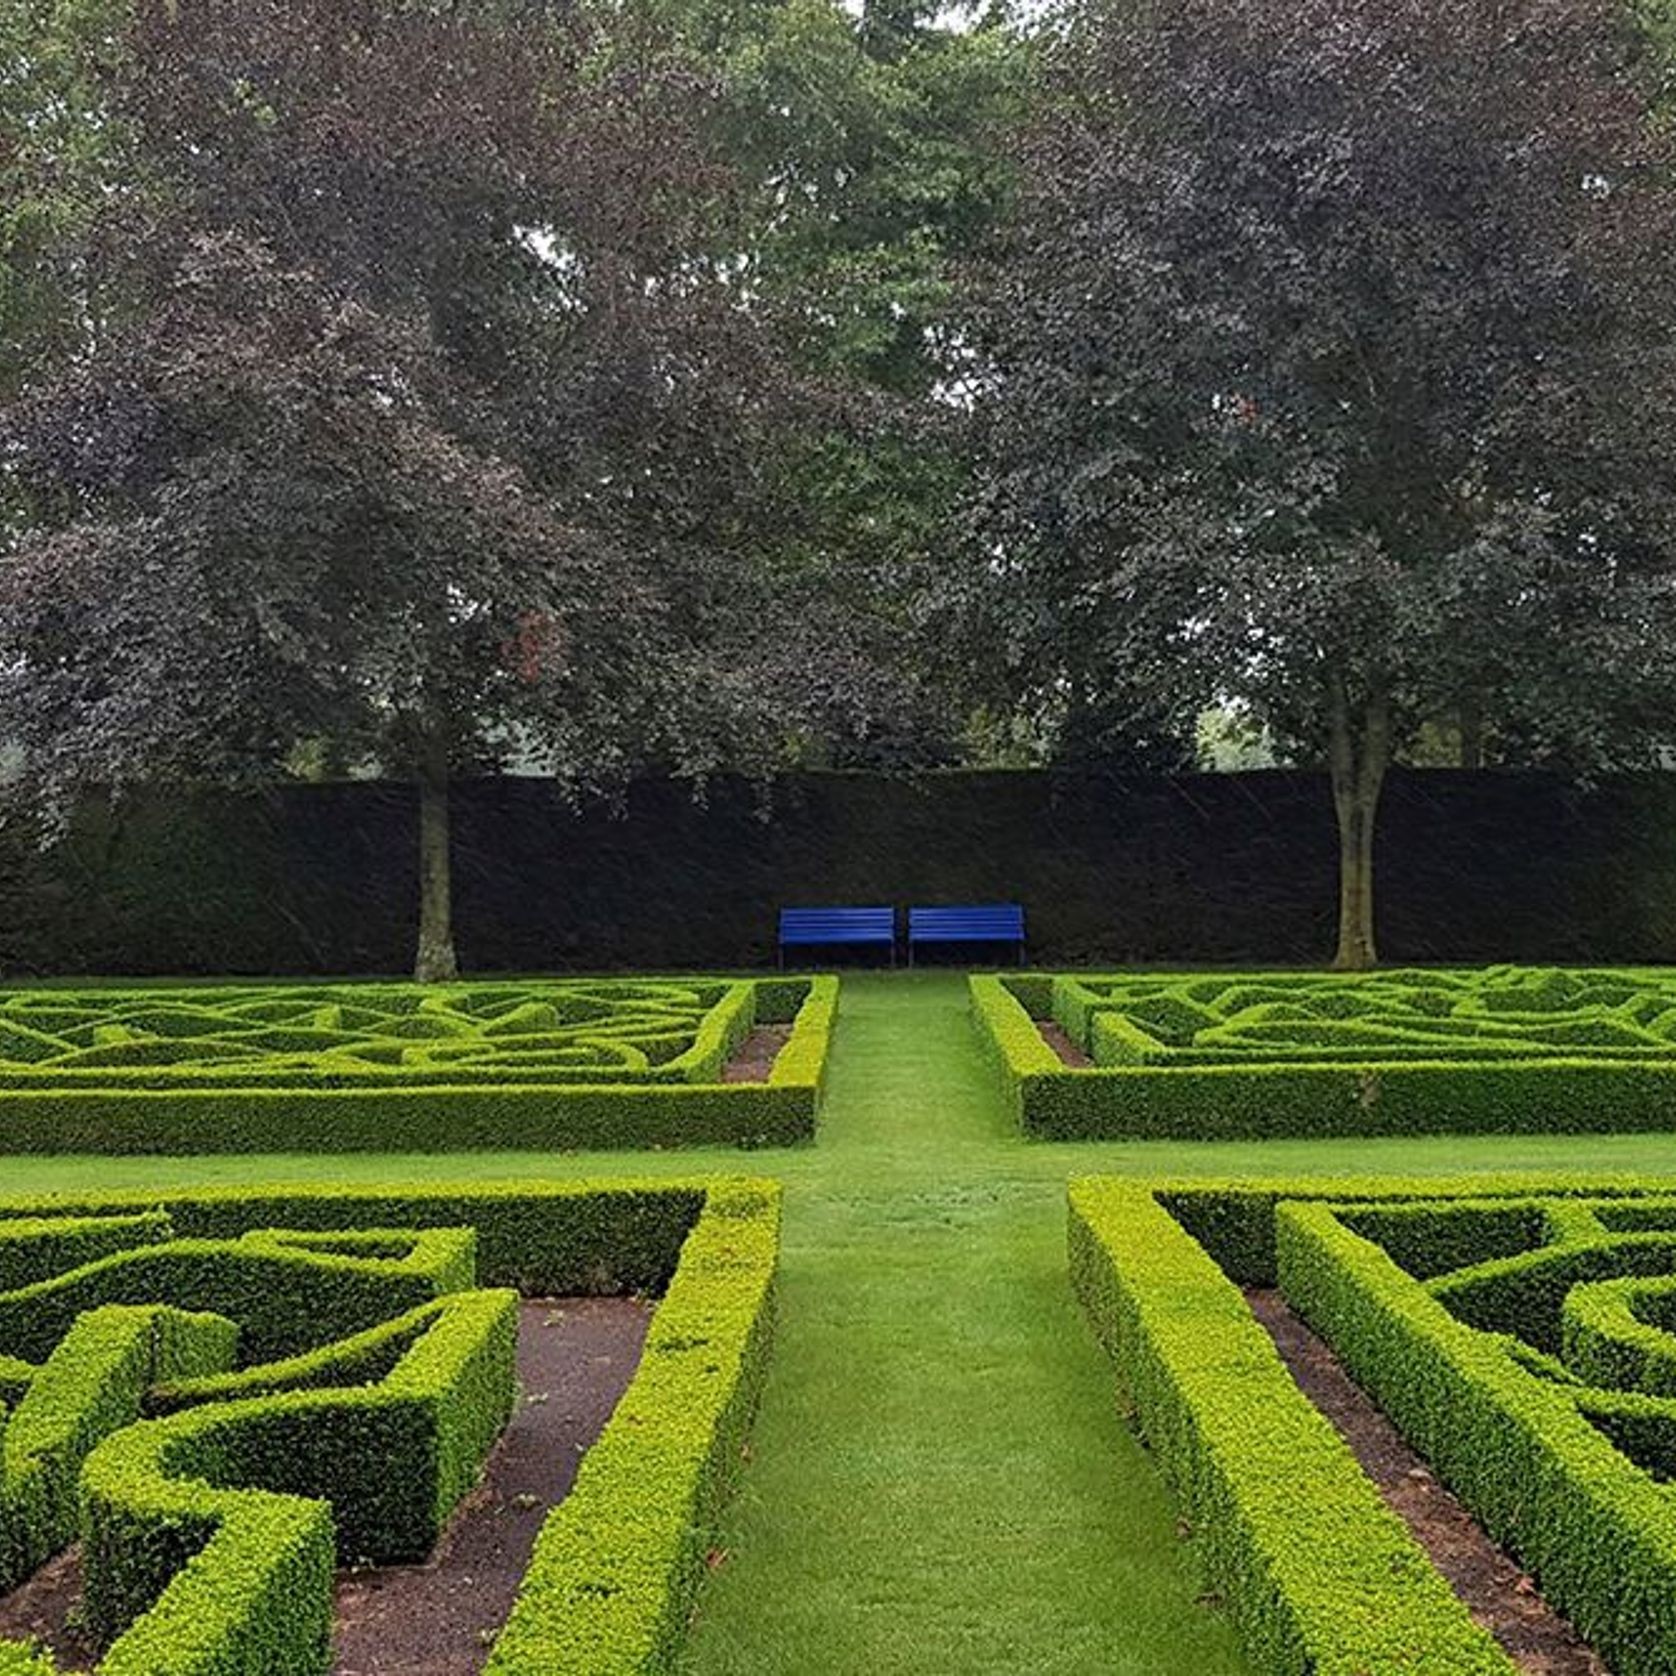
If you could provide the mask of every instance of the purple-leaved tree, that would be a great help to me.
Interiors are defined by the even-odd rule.
[[[1373,841],[1381,787],[1393,754],[1426,718],[1483,713],[1543,758],[1583,766],[1629,761],[1666,739],[1676,633],[1676,192],[1676,145],[1655,120],[1654,54],[1615,0],[1164,0],[1079,7],[1065,15],[1040,108],[1022,141],[1025,180],[1017,217],[973,277],[970,335],[981,482],[966,589],[982,656],[1004,658],[1024,685],[1134,702],[1239,700],[1329,770],[1341,842],[1338,967],[1374,963]]]

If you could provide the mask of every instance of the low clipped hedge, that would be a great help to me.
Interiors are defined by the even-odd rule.
[[[168,1376],[160,1375],[144,1391],[141,1409],[146,1416],[155,1417],[208,1403],[230,1402],[245,1397],[285,1391],[376,1384],[386,1379],[427,1328],[435,1310],[422,1306],[392,1320],[299,1354],[236,1370],[221,1362],[207,1371],[194,1369]]]
[[[174,1336],[148,1370],[125,1362],[120,1405],[80,1470],[88,1625],[110,1643],[99,1676],[244,1676],[261,1669],[301,1676],[329,1670],[333,1572],[340,1559],[411,1560],[427,1552],[452,1507],[471,1487],[512,1402],[517,1297],[509,1290],[460,1290],[459,1251],[476,1249],[483,1278],[540,1295],[668,1288],[652,1319],[642,1364],[566,1500],[549,1517],[518,1603],[489,1668],[613,1676],[670,1669],[701,1576],[710,1526],[732,1480],[767,1358],[780,1196],[772,1182],[721,1181],[431,1185],[415,1188],[284,1188],[0,1201],[0,1263],[60,1216],[66,1227],[130,1220],[147,1236],[141,1253],[182,1297],[203,1284],[195,1269],[157,1262],[176,1249],[218,1244],[235,1266],[274,1260],[426,1273],[440,1295],[374,1325],[358,1325],[361,1294],[349,1288],[322,1329],[352,1328],[334,1340],[235,1371],[227,1319],[163,1304],[96,1306],[72,1318],[72,1335],[152,1316]],[[60,1280],[60,1291],[86,1296],[91,1272],[120,1291],[120,1254],[103,1250]],[[0,1644],[0,1676],[49,1676],[53,1662],[16,1645]],[[49,1370],[11,1359],[27,1407]]]
[[[52,1215],[36,1218],[21,1216],[0,1219],[0,1292],[8,1292],[101,1258],[171,1237],[173,1228],[168,1216],[150,1209],[106,1216],[70,1217]]]
[[[163,1216],[182,1239],[232,1240],[265,1228],[320,1231],[333,1239],[347,1229],[470,1229],[475,1242],[478,1283],[489,1287],[509,1287],[529,1296],[662,1293],[674,1274],[684,1242],[701,1215],[713,1188],[705,1179],[622,1177],[605,1181],[429,1182],[410,1185],[285,1183],[270,1186],[124,1190],[95,1195],[63,1194],[0,1198],[0,1250],[9,1226],[59,1213],[76,1219],[146,1212]]]
[[[0,1341],[20,1373],[9,1414],[0,1412],[0,1589],[22,1581],[76,1535],[83,1464],[103,1441],[137,1422],[152,1391],[214,1379],[242,1356],[247,1368],[234,1379],[250,1395],[275,1389],[261,1364],[274,1355],[288,1355],[474,1284],[474,1233],[469,1229],[348,1231],[331,1235],[256,1229],[228,1239],[170,1239],[168,1218],[156,1211],[139,1217],[68,1217],[56,1245],[69,1268],[0,1293]],[[39,1246],[50,1238],[50,1218],[0,1218],[0,1273],[8,1251],[39,1257]],[[421,1480],[432,1447],[421,1439],[418,1448],[392,1452],[406,1482]],[[103,1250],[112,1230],[127,1226],[139,1242],[131,1251]]]
[[[1544,1593],[1621,1676],[1661,1676],[1676,1667],[1676,1536],[1668,1480],[1676,1451],[1676,1406],[1666,1393],[1676,1343],[1628,1308],[1638,1290],[1661,1312],[1669,1299],[1676,1235],[1659,1231],[1617,1232],[1591,1219],[1588,1205],[1574,1202],[1531,1249],[1452,1252],[1465,1263],[1421,1278],[1398,1261],[1382,1216],[1369,1217],[1348,1200],[1341,1203],[1284,1203],[1276,1213],[1279,1278],[1286,1295],[1494,1538],[1517,1556]],[[1424,1203],[1411,1209],[1417,1224],[1435,1210]],[[1676,1223],[1676,1200],[1659,1207]]]
[[[183,1669],[222,1672],[329,1669],[333,1572],[339,1562],[410,1563],[426,1556],[456,1503],[475,1484],[484,1459],[510,1414],[515,1392],[516,1296],[508,1291],[470,1291],[432,1304],[426,1328],[384,1381],[365,1387],[289,1392],[196,1408],[117,1431],[92,1453],[84,1471],[84,1618],[93,1636],[110,1644],[100,1676]]]
[[[712,1190],[706,1211],[686,1242],[680,1267],[651,1324],[639,1369],[603,1433],[585,1459],[571,1493],[549,1518],[538,1540],[519,1599],[487,1663],[485,1676],[639,1676],[672,1671],[705,1567],[709,1535],[735,1477],[766,1366],[773,1315],[773,1281],[778,1233],[778,1189],[759,1182]]]
[[[430,1049],[423,1067],[352,1063],[330,1051],[282,1053],[283,1029],[274,1038],[271,1057],[244,1065],[188,1057],[211,1052],[211,1043],[147,1041],[147,1051],[182,1053],[179,1063],[127,1067],[18,1060],[0,1080],[0,1152],[172,1153],[389,1151],[395,1133],[404,1151],[543,1150],[790,1145],[813,1138],[824,1084],[827,1050],[839,1000],[836,977],[698,983],[717,998],[692,1026],[692,1039],[678,1055],[638,1070],[557,1068],[546,1073],[514,1051],[486,1066],[447,1060],[444,1048]],[[763,1083],[721,1082],[722,1068],[753,1025],[791,1023],[790,1036]],[[10,1053],[30,1052],[21,1022],[12,1022]],[[142,1015],[159,1033],[168,1026],[162,1009]],[[35,997],[45,1005],[73,992],[42,991]],[[217,990],[182,991],[204,1004]],[[129,997],[154,1003],[159,992],[135,991]],[[118,1056],[129,1044],[117,1042],[104,1052]]]
[[[51,1659],[26,1645],[14,1643],[0,1643],[0,1676],[58,1676],[57,1666]]]
[[[82,1313],[22,1391],[11,1414],[0,1415],[0,1594],[18,1585],[78,1536],[78,1484],[83,1463],[102,1439],[140,1419],[146,1391],[154,1384],[231,1364],[237,1341],[237,1326],[220,1315],[176,1311],[165,1306],[106,1305]]]
[[[1512,1670],[1504,1655],[1472,1631],[1459,1604],[1402,1531],[1333,1430],[1297,1388],[1238,1289],[1278,1284],[1497,1537],[1516,1545],[1528,1525],[1538,1544],[1519,1550],[1545,1590],[1614,1665],[1633,1675],[1674,1667],[1667,1629],[1676,1595],[1657,1555],[1676,1542],[1666,1484],[1627,1470],[1616,1444],[1663,1477],[1676,1476],[1675,1405],[1662,1391],[1663,1357],[1651,1357],[1647,1315],[1676,1322],[1676,1298],[1665,1274],[1585,1280],[1555,1305],[1561,1338],[1584,1335],[1583,1372],[1601,1373],[1604,1356],[1630,1390],[1589,1389],[1567,1359],[1508,1338],[1492,1314],[1482,1330],[1453,1319],[1441,1300],[1469,1295],[1488,1313],[1546,1293],[1536,1282],[1558,1252],[1614,1241],[1651,1252],[1676,1231],[1676,1179],[1511,1173],[1480,1176],[1126,1180],[1092,1177],[1071,1183],[1069,1240],[1072,1280],[1166,1475],[1182,1500],[1209,1570],[1260,1670],[1333,1676],[1395,1671]],[[1621,1569],[1617,1547],[1631,1514],[1651,1520],[1656,1505],[1663,1529],[1639,1528]],[[1551,1413],[1562,1420],[1555,1455],[1534,1441]],[[1629,1288],[1650,1292],[1631,1324],[1622,1311]],[[1553,1570],[1539,1547],[1565,1551]],[[1475,1482],[1494,1486],[1480,1506]]]
[[[1069,1257],[1073,1285],[1194,1532],[1194,1546],[1257,1668],[1290,1676],[1362,1676],[1413,1669],[1435,1676],[1511,1676],[1515,1666],[1467,1612],[1362,1471],[1332,1426],[1297,1389],[1264,1329],[1254,1321],[1237,1287],[1146,1186],[1086,1178],[1070,1188]]]
[[[179,1308],[220,1314],[239,1322],[241,1355],[252,1362],[293,1355],[322,1339],[361,1330],[441,1294],[470,1286],[475,1270],[475,1234],[470,1228],[440,1228],[405,1234],[381,1230],[380,1239],[398,1238],[405,1249],[386,1255],[317,1248],[294,1236],[257,1229],[232,1239],[181,1238],[103,1257],[30,1285],[0,1294],[0,1343],[25,1360],[44,1358],[66,1336],[83,1312],[108,1304],[170,1303]]]
[[[1240,980],[1223,975],[1151,980],[1156,992],[1125,1000],[1119,982],[1037,974],[970,978],[971,1014],[1010,1108],[1023,1130],[1044,1139],[1167,1138],[1247,1138],[1375,1134],[1647,1131],[1676,1127],[1676,1038],[1676,993],[1666,976],[1645,973],[1531,974],[1529,1013],[1490,1007],[1441,1020],[1449,1029],[1427,1033],[1424,1011],[1445,981],[1469,986],[1473,974],[1421,973],[1358,977],[1251,976],[1237,1029],[1191,998],[1194,984],[1235,988]],[[1400,994],[1399,979],[1413,979],[1414,1023],[1374,1025],[1332,1013],[1359,984],[1387,983]],[[1544,1012],[1534,1004],[1545,992],[1538,978],[1616,978],[1630,998],[1610,1009],[1600,1002]],[[1068,1067],[1040,1035],[1039,1020],[1057,1021],[1094,1063]],[[1296,983],[1325,1017],[1304,1016],[1304,1004],[1258,998]],[[1484,974],[1513,984],[1505,968]]]
[[[1376,1208],[1399,1212],[1412,1204],[1452,1199],[1513,1205],[1541,1195],[1545,1217],[1560,1215],[1568,1203],[1608,1198],[1627,1215],[1643,1200],[1654,1201],[1676,1187],[1676,1178],[1662,1182],[1644,1175],[1603,1173],[1565,1175],[1525,1172],[1404,1177],[1388,1175],[1319,1177],[1163,1178],[1147,1184],[1147,1190],[1203,1248],[1236,1286],[1273,1288],[1278,1284],[1277,1209],[1284,1201],[1355,1203],[1370,1215]],[[1481,1224],[1469,1235],[1463,1227],[1462,1239],[1472,1238],[1475,1252],[1492,1237]],[[1381,1239],[1400,1241],[1400,1233],[1387,1222],[1381,1227]]]
[[[594,980],[466,981],[444,985],[202,986],[193,988],[0,990],[0,1089],[102,1087],[165,1089],[180,1086],[399,1088],[433,1086],[452,1077],[499,1083],[712,1082],[755,1021],[760,997],[753,979],[598,979]]]
[[[1637,1313],[1635,1305],[1646,1300],[1649,1290],[1667,1305],[1676,1298],[1676,1277],[1666,1275],[1655,1281],[1616,1279],[1578,1287],[1568,1295],[1562,1327],[1562,1363],[1589,1384],[1603,1388],[1617,1388],[1662,1396],[1676,1396],[1676,1339],[1666,1326],[1653,1326]]]

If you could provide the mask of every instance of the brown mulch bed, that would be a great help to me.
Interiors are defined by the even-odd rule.
[[[12,1592],[0,1596],[0,1641],[32,1641],[51,1654],[62,1672],[86,1672],[94,1670],[100,1654],[77,1635],[75,1621],[81,1594],[81,1567],[79,1545],[58,1556]]]
[[[758,1025],[748,1034],[724,1069],[723,1081],[729,1083],[754,1083],[767,1081],[777,1056],[792,1034],[790,1024]]]
[[[1293,1313],[1277,1290],[1254,1290],[1246,1293],[1255,1318],[1268,1330],[1296,1383],[1344,1438],[1364,1470],[1480,1624],[1492,1634],[1515,1665],[1530,1676],[1609,1676],[1608,1668],[1563,1618],[1545,1603],[1529,1576],[1485,1534],[1467,1510],[1444,1488],[1380,1410],[1349,1377],[1330,1348]]]
[[[486,1466],[483,1484],[461,1507],[427,1564],[342,1573],[337,1588],[334,1676],[477,1676],[515,1598],[543,1519],[570,1489],[582,1455],[602,1430],[639,1362],[651,1306],[628,1298],[528,1300],[521,1307],[518,1354],[521,1395],[511,1421]],[[35,1639],[52,1652],[66,1672],[91,1671],[98,1654],[77,1639],[74,1622],[81,1591],[80,1551],[72,1549],[0,1600],[0,1639]]]
[[[1093,1061],[1072,1039],[1059,1024],[1052,1021],[1038,1021],[1038,1028],[1043,1038],[1067,1067],[1081,1069],[1092,1067]]]
[[[638,1365],[651,1307],[627,1298],[526,1301],[521,1308],[518,1359],[521,1399],[487,1467],[483,1485],[462,1507],[427,1564],[348,1573],[339,1578],[334,1674],[347,1676],[476,1676],[512,1606],[545,1515],[568,1493],[583,1454],[601,1431]]]

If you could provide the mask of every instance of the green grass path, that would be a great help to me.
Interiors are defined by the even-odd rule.
[[[1026,1142],[1009,1128],[966,1016],[963,977],[945,972],[846,977],[822,1133],[817,1146],[776,1152],[287,1156],[174,1158],[0,1157],[0,1193],[309,1179],[385,1181],[761,1172],[787,1184],[779,1335],[747,1470],[720,1539],[725,1555],[702,1599],[684,1676],[1226,1676],[1246,1670],[1224,1618],[1207,1604],[1153,1468],[1117,1414],[1112,1379],[1068,1292],[1063,1247],[1065,1178],[1076,1172],[1205,1175],[1553,1169],[1676,1172],[1676,1135],[1054,1145]]]
[[[848,986],[819,1149],[820,1169],[790,1187],[786,1213],[782,1325],[747,1478],[724,1537],[730,1556],[708,1589],[689,1666],[705,1676],[822,1673],[1221,1672],[1242,1669],[1221,1617],[1193,1603],[1198,1588],[1181,1560],[1169,1504],[1117,1415],[1110,1372],[1079,1318],[1064,1277],[1062,1176],[1010,1176],[1003,1112],[964,1014],[964,988],[940,975]]]

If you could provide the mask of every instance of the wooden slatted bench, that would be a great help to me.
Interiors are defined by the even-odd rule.
[[[896,917],[894,907],[832,907],[784,908],[780,910],[778,947],[780,965],[784,967],[787,949],[840,946],[885,948],[890,952],[891,964],[895,964],[896,942]]]
[[[913,964],[915,945],[942,943],[1006,943],[1016,945],[1018,962],[1023,964],[1025,945],[1025,911],[1021,904],[973,905],[909,907],[908,945],[909,965]]]

